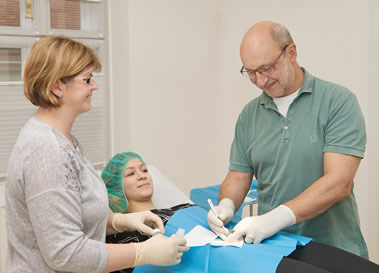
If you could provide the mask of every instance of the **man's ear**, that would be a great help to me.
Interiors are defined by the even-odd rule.
[[[290,61],[293,63],[297,61],[297,49],[295,44],[293,43],[292,43],[288,46],[287,50],[289,58],[290,56]]]
[[[53,87],[51,91],[54,95],[60,98],[62,97],[63,93],[62,94],[61,81],[59,80],[57,80],[53,86]]]

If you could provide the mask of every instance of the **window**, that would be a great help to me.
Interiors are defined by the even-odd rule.
[[[0,81],[2,82],[21,81],[22,68],[21,55],[21,49],[19,48],[0,48]]]
[[[106,14],[104,1],[96,0],[1,0],[0,4],[0,129],[0,181],[5,179],[10,154],[18,135],[19,131],[37,108],[24,97],[22,77],[24,66],[31,47],[35,41],[44,35],[58,34],[67,36],[81,41],[92,48],[99,55],[101,60],[105,60],[107,55],[105,44],[105,34],[104,19]],[[93,75],[99,86],[98,90],[94,92],[91,111],[79,116],[76,121],[72,133],[77,136],[84,148],[91,162],[96,166],[102,166],[108,158],[109,152],[107,113],[107,70],[106,63],[103,63],[103,70]]]
[[[19,17],[20,11],[20,5],[19,1],[6,0],[1,2],[0,3],[0,26],[16,27],[20,27],[20,15]]]

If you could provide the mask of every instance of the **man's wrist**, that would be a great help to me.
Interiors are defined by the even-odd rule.
[[[281,230],[296,223],[296,219],[295,215],[290,208],[284,205],[280,205],[268,213],[269,216],[272,222],[276,224],[277,231]]]
[[[278,206],[281,207],[286,210],[291,218],[290,226],[291,225],[297,224],[296,223],[296,216],[292,210],[287,206],[282,204],[283,205]]]
[[[235,209],[235,205],[233,201],[234,200],[232,200],[228,198],[223,198],[219,203],[218,205],[229,209],[233,212],[234,215]]]

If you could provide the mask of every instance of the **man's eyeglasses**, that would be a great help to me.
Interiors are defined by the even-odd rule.
[[[258,73],[262,75],[268,76],[275,71],[275,66],[279,60],[282,55],[285,51],[289,45],[288,43],[282,50],[280,54],[274,61],[272,64],[264,65],[255,70],[248,70],[244,68],[244,66],[241,67],[240,73],[245,76],[249,78],[254,81],[256,80],[256,73]]]

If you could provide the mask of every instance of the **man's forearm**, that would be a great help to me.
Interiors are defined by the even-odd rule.
[[[341,193],[343,190],[336,186],[334,186],[335,182],[329,181],[327,177],[323,176],[318,180],[310,187],[298,196],[290,201],[283,203],[293,211],[296,217],[298,223],[311,219],[319,215],[325,211],[334,204],[339,201],[346,197]]]
[[[359,165],[361,159],[357,157],[347,155],[332,153],[326,153],[324,156],[324,175],[303,192],[295,198],[283,204],[289,207],[294,213],[298,223],[311,219],[321,214],[337,202],[349,196],[351,189],[353,180]]]
[[[244,199],[250,188],[252,180],[253,174],[251,173],[245,173],[233,171],[229,171],[221,186],[219,194],[219,203],[222,199],[227,198],[231,199],[234,203],[235,207],[235,211],[237,211],[241,205]]]

